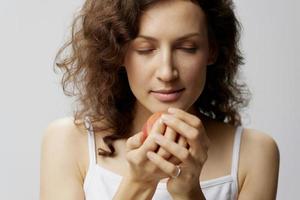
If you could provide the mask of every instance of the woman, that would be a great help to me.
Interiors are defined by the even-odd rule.
[[[236,76],[242,60],[238,47],[239,25],[234,15],[232,2],[228,0],[193,1],[185,0],[143,0],[139,1],[111,0],[87,0],[74,23],[71,41],[64,46],[58,54],[58,67],[65,71],[62,82],[66,94],[78,96],[79,105],[74,118],[59,119],[50,124],[46,131],[42,146],[41,173],[41,199],[69,200],[130,199],[181,199],[275,199],[276,195],[279,166],[279,152],[275,141],[268,135],[256,130],[242,128],[239,110],[248,104],[248,95],[246,85],[237,83]],[[163,112],[150,128],[142,129],[149,116],[157,112]]]

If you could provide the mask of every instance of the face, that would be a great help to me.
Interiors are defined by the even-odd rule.
[[[163,111],[170,107],[176,107],[185,110],[190,109],[194,103],[202,93],[205,83],[206,77],[206,68],[209,63],[209,44],[208,40],[205,16],[200,7],[190,1],[172,0],[174,1],[162,1],[155,4],[151,7],[141,16],[139,34],[130,44],[125,56],[124,63],[127,73],[130,87],[137,100],[137,108],[152,112]]]

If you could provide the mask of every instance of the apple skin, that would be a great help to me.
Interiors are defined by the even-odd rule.
[[[142,131],[143,132],[142,135],[141,139],[142,143],[145,141],[149,133],[149,132],[151,129],[156,120],[160,118],[159,117],[164,113],[162,112],[156,112],[151,115],[143,126]]]

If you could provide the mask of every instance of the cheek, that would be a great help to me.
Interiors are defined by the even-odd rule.
[[[142,62],[136,58],[133,54],[134,53],[128,52],[125,58],[124,63],[128,77],[129,83],[138,83],[140,81],[140,77],[144,76],[143,75],[142,73],[141,66]]]
[[[136,66],[130,65],[130,67],[126,67],[127,74],[129,83],[131,86],[131,87],[137,85],[141,85],[143,82],[143,77],[145,76],[138,66]]]
[[[203,57],[199,56],[193,59],[184,59],[185,62],[181,65],[186,67],[183,67],[182,74],[185,80],[189,82],[189,84],[195,85],[199,85],[199,83],[205,82],[206,73],[207,63],[206,59]]]
[[[199,88],[199,85],[203,85],[205,83],[206,77],[206,66],[195,66],[185,70],[186,73],[184,75],[185,78],[184,78],[188,83],[188,84],[193,86]]]
[[[149,71],[150,70],[145,70],[145,66],[144,68],[145,63],[140,61],[137,59],[130,59],[132,60],[128,60],[128,62],[124,63],[127,72],[128,80],[130,87],[135,96],[140,96],[143,92],[143,90],[149,90],[148,85],[150,81],[151,75]]]

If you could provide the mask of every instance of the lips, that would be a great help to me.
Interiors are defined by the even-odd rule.
[[[182,90],[184,90],[184,88],[180,89],[166,89],[151,91],[157,93],[168,94],[181,91]]]
[[[182,89],[170,89],[156,90],[151,92],[154,97],[158,100],[162,102],[171,102],[175,101],[179,99],[184,90],[184,88]]]

